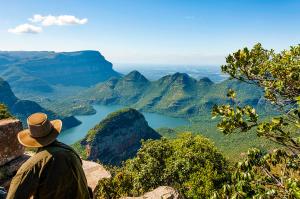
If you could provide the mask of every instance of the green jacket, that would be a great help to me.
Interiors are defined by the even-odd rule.
[[[62,143],[55,141],[55,142],[45,147],[39,149],[37,153],[29,159],[21,166],[11,183],[7,198],[8,199],[29,199],[32,195],[34,199],[89,199],[90,197],[86,178],[82,166],[81,160],[74,150],[70,147]]]

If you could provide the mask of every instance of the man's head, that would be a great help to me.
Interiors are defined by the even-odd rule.
[[[36,148],[46,146],[54,142],[61,131],[62,127],[62,122],[61,120],[57,120],[49,121],[47,115],[43,113],[34,113],[27,118],[28,129],[26,129],[18,133],[18,139],[21,144],[27,147],[31,147]]]

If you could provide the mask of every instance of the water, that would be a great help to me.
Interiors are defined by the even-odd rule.
[[[111,106],[99,105],[95,105],[94,107],[97,112],[93,115],[80,116],[76,116],[76,118],[82,122],[80,125],[62,132],[61,133],[58,138],[58,140],[67,144],[72,144],[81,139],[85,137],[86,133],[103,119],[110,113],[118,110],[124,107],[120,106]],[[153,113],[146,113],[142,112],[149,125],[150,126],[155,129],[157,128],[164,127],[175,127],[179,126],[188,125],[189,121],[185,119],[181,118],[177,118],[166,116],[161,114]]]

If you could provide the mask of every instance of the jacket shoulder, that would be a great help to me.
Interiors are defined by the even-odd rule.
[[[43,165],[44,165],[52,159],[53,155],[47,151],[40,151],[32,156],[19,168],[18,173],[20,173],[33,169],[33,167],[43,167]]]

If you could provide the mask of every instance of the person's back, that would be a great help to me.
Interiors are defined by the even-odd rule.
[[[26,199],[30,198],[45,199],[87,199],[91,198],[85,175],[83,171],[81,159],[71,147],[57,141],[56,138],[61,131],[62,123],[60,120],[49,121],[46,114],[41,113],[37,113],[30,116],[27,121],[29,128],[18,133],[19,142],[24,146],[37,148],[37,153],[29,159],[21,166],[11,183],[7,197],[7,199]]]
[[[37,153],[26,162],[21,167],[11,183],[9,192],[7,197],[8,199],[17,198],[28,198],[33,195],[33,198],[54,199],[62,198],[63,199],[81,199],[90,198],[89,195],[87,183],[85,176],[83,172],[80,159],[74,151],[68,146],[58,142],[54,142],[48,146],[39,149]]]

